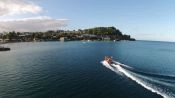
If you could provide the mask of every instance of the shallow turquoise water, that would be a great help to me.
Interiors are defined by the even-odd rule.
[[[101,62],[104,56],[108,55],[112,56],[118,61],[133,68],[138,71],[148,73],[152,80],[143,79],[146,83],[149,83],[158,88],[164,91],[162,93],[167,93],[171,96],[174,96],[175,88],[173,85],[175,85],[175,58],[175,43],[143,41],[127,42],[84,42],[78,41],[80,42],[40,42],[18,43],[13,43],[4,45],[10,47],[12,51],[6,52],[0,52],[0,97],[41,97],[39,98],[48,97],[71,98],[93,98],[132,98],[161,98],[161,96],[150,91],[144,88],[140,85],[126,76],[117,74],[103,66]],[[151,81],[153,80],[162,81],[169,81],[164,84]],[[134,75],[142,78],[139,73],[132,72]],[[159,75],[155,77],[154,78],[154,74]]]

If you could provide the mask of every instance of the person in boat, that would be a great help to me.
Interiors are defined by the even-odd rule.
[[[107,61],[110,65],[112,62],[112,57],[108,56],[105,56],[105,61]]]

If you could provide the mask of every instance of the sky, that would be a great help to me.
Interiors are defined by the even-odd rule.
[[[137,39],[138,40],[146,40],[167,41],[171,41],[175,42],[175,0],[0,0],[0,32],[7,31],[13,31],[11,30],[20,31],[37,31],[56,30],[60,29],[67,30],[73,30],[97,27],[102,26],[108,27],[109,26],[113,26],[120,30],[124,34],[128,34]]]

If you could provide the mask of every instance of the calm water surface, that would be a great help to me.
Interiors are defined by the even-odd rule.
[[[146,88],[139,84],[135,81],[124,75],[118,74],[105,67],[101,62],[105,55],[109,55],[113,56],[116,60],[128,66],[132,67],[136,71],[130,72],[130,73],[139,79],[148,86],[157,91],[160,92],[166,96],[174,98],[175,92],[175,43],[141,41],[129,42],[80,42],[40,42],[18,43],[14,43],[3,45],[11,47],[11,51],[7,52],[0,52],[0,97],[17,97],[15,98],[24,97],[32,97],[45,98],[49,97],[70,98],[162,98],[162,95],[154,93]]]

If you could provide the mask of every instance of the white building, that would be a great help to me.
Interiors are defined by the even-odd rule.
[[[69,39],[66,37],[62,37],[61,36],[60,41],[67,41]]]

